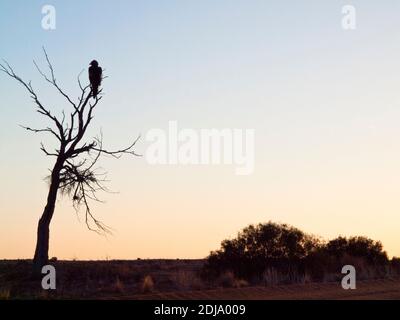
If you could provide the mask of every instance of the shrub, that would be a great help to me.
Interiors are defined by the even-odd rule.
[[[147,275],[148,276],[145,276],[142,282],[141,289],[142,293],[150,293],[154,291],[154,284],[153,280],[151,276]]]
[[[301,283],[307,281],[318,281],[335,280],[341,276],[341,270],[344,265],[349,264],[354,265],[361,278],[374,278],[386,276],[389,270],[397,269],[400,273],[400,259],[394,260],[389,265],[389,260],[380,242],[364,237],[339,237],[326,243],[321,242],[316,238],[288,225],[269,222],[265,224],[251,225],[242,230],[235,239],[222,241],[220,250],[211,252],[207,259],[201,273],[203,279],[211,280],[225,277],[226,282],[231,284],[236,279],[244,279],[253,283],[275,284],[280,283]]]
[[[317,249],[318,242],[315,238],[304,233],[298,229],[284,224],[277,224],[270,222],[266,224],[250,225],[238,234],[237,238],[232,240],[224,240],[221,245],[221,249],[210,253],[203,270],[203,277],[215,278],[227,271],[231,271],[235,277],[252,281],[256,281],[261,279],[267,266],[276,268],[282,271],[289,273],[303,270],[303,259],[311,252]]]
[[[334,256],[339,259],[346,255],[348,256],[359,257],[364,258],[368,264],[378,266],[387,264],[389,260],[385,251],[383,251],[383,247],[381,243],[377,241],[372,240],[365,237],[352,237],[348,239],[343,237],[339,237],[330,241],[326,244],[325,249],[329,255]]]
[[[391,273],[395,276],[399,276],[400,274],[400,258],[396,257],[393,257],[391,261],[390,260],[390,265]]]
[[[177,290],[196,290],[203,289],[204,285],[201,280],[198,276],[197,272],[193,271],[190,271],[178,270],[171,275],[171,280],[175,285]]]
[[[6,300],[10,299],[11,294],[9,289],[0,289],[0,300]]]
[[[113,285],[113,290],[117,292],[122,293],[124,290],[124,285],[122,281],[121,281],[119,277],[117,277],[115,283]]]
[[[235,277],[233,273],[233,272],[228,271],[226,272],[225,272],[220,276],[218,280],[218,284],[225,288],[234,287],[235,281]]]
[[[239,288],[243,287],[248,286],[248,282],[242,279],[236,279],[234,274],[230,271],[226,271],[228,272],[225,272],[218,278],[217,283],[218,285],[223,287],[226,288]]]

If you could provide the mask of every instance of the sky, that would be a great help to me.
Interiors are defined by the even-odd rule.
[[[79,95],[77,76],[95,57],[108,77],[103,83],[104,97],[96,111],[90,134],[94,135],[101,129],[104,134],[104,143],[112,148],[126,145],[141,134],[136,151],[144,154],[149,144],[145,133],[154,128],[167,129],[169,121],[176,121],[179,127],[192,129],[225,128],[253,129],[255,133],[255,165],[253,175],[236,175],[231,165],[149,165],[144,157],[125,157],[119,160],[105,158],[101,163],[111,181],[107,185],[114,193],[99,195],[105,204],[93,204],[93,210],[102,221],[113,228],[113,235],[104,237],[86,230],[82,214],[76,214],[69,200],[60,196],[51,227],[50,256],[67,259],[203,258],[224,239],[233,237],[248,224],[272,221],[291,224],[307,232],[329,239],[337,236],[363,235],[382,242],[390,256],[400,256],[400,125],[400,42],[400,4],[397,0],[369,1],[287,1],[245,0],[161,1],[46,1],[0,0],[0,58],[6,59],[24,79],[30,80],[44,102],[57,114],[69,107],[37,73],[32,60],[45,67],[41,46],[46,48],[54,67],[58,81],[73,98]],[[39,126],[46,124],[21,86],[0,73],[1,116],[0,121],[0,166],[3,174],[0,189],[0,258],[32,258],[34,250],[37,222],[45,205],[47,185],[44,180],[53,162],[39,151],[41,141],[52,147],[52,137],[27,133],[19,125]],[[56,8],[56,30],[42,29],[42,8],[46,4]],[[342,29],[343,5],[353,5],[356,9],[356,30]]]

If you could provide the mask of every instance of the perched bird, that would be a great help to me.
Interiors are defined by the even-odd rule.
[[[94,60],[90,63],[89,72],[89,78],[92,90],[93,97],[96,98],[99,90],[98,90],[102,80],[102,68],[101,68],[96,60]]]

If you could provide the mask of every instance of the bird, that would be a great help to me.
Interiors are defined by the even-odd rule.
[[[94,61],[91,61],[90,66],[88,70],[89,74],[89,78],[92,90],[93,97],[96,98],[98,94],[98,90],[102,80],[102,68],[101,68],[96,60],[92,60]]]

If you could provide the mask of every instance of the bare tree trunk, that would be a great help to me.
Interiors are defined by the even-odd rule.
[[[40,219],[38,224],[37,233],[37,240],[34,258],[34,269],[35,273],[40,273],[43,266],[47,264],[48,260],[49,242],[49,230],[50,225],[55,209],[57,197],[58,190],[60,185],[60,170],[58,165],[56,165],[52,173],[51,178],[51,182],[48,195],[47,202],[46,206]]]

